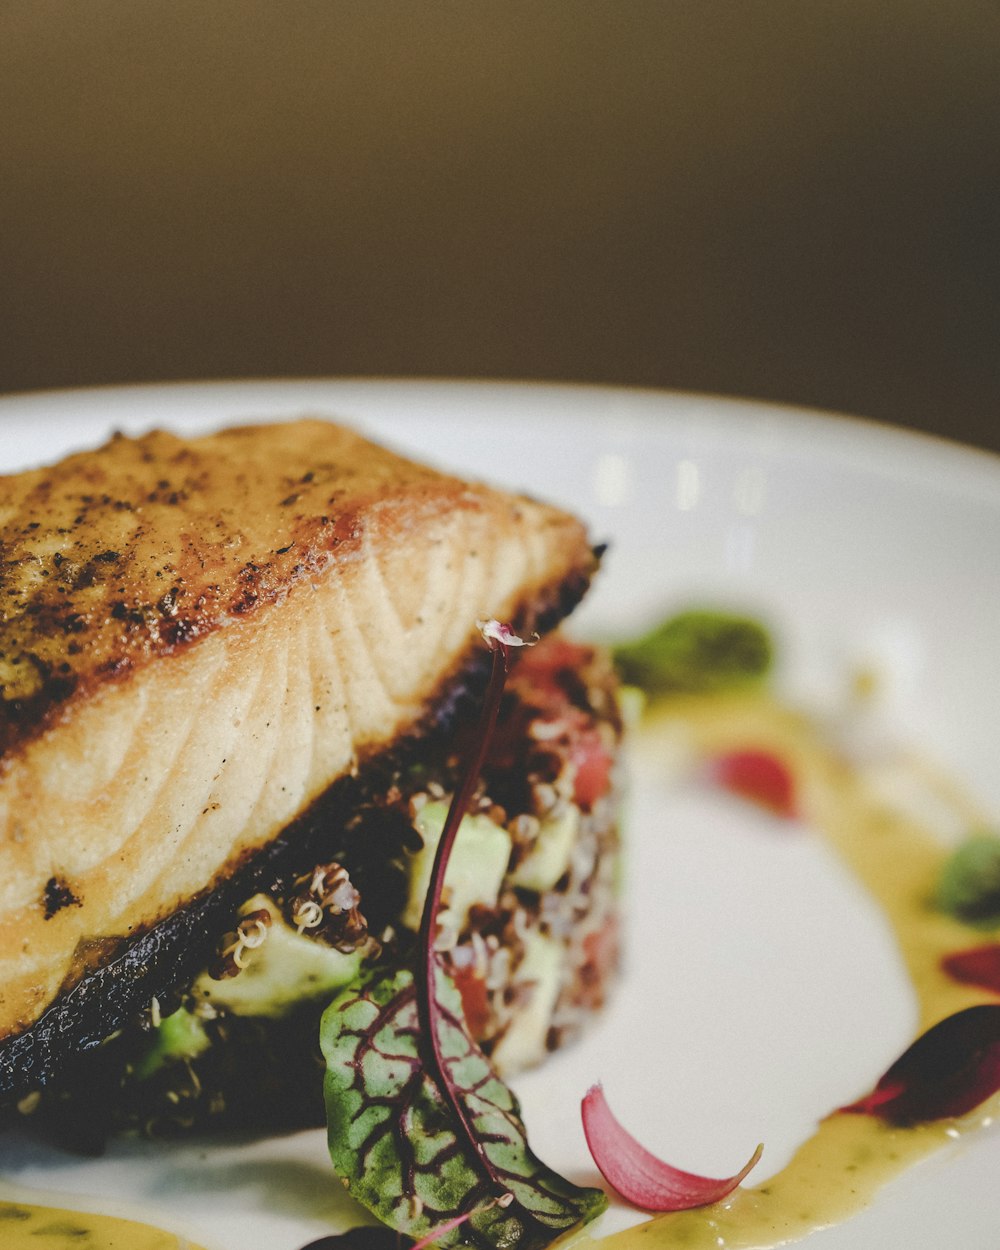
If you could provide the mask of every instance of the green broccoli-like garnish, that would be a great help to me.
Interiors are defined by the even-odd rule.
[[[691,609],[671,617],[638,639],[619,645],[613,649],[614,659],[623,681],[654,695],[670,693],[715,693],[757,686],[763,683],[773,665],[774,649],[770,634],[759,622],[746,617],[713,610]]]
[[[937,908],[973,927],[987,929],[1000,927],[1000,835],[984,831],[975,834],[963,843],[947,860],[938,881],[934,900]]]

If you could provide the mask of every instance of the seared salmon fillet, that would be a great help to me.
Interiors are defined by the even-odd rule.
[[[476,619],[496,616],[525,631],[551,626],[583,593],[597,562],[582,524],[557,509],[419,466],[328,421],[238,427],[191,440],[158,431],[136,439],[118,435],[99,450],[73,455],[53,466],[0,478],[0,1039],[10,1039],[0,1092],[47,1079],[51,1055],[43,1020],[53,1004],[75,993],[84,975],[213,890],[291,830],[336,786],[442,716],[484,656]]]

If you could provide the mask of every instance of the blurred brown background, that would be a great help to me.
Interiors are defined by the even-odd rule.
[[[0,5],[0,390],[176,378],[337,374],[485,376],[610,382],[704,390],[808,404],[886,419],[1000,449],[1000,4],[995,0],[421,0],[13,0]]]

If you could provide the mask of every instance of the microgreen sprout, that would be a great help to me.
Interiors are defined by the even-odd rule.
[[[482,1143],[470,1121],[441,1051],[440,1007],[437,995],[439,965],[435,944],[438,916],[447,867],[460,824],[474,793],[496,724],[509,665],[510,648],[531,645],[513,632],[510,626],[493,619],[476,623],[492,653],[491,671],[478,723],[472,737],[471,750],[451,802],[436,852],[419,932],[419,975],[417,981],[417,1006],[427,1053],[425,1061],[453,1112],[469,1145],[479,1157],[489,1176],[498,1180]]]
[[[492,667],[478,724],[468,739],[465,760],[437,848],[423,911],[415,965],[368,964],[329,1006],[323,1016],[319,1038],[326,1063],[325,1093],[330,1159],[353,1195],[388,1225],[424,1246],[490,1245],[497,1250],[540,1250],[566,1230],[597,1215],[608,1203],[602,1190],[576,1186],[545,1166],[530,1150],[516,1099],[471,1038],[459,989],[435,948],[445,872],[458,829],[476,789],[500,707],[511,647],[526,644],[507,627],[491,621],[480,626],[492,656]]]
[[[507,1208],[514,1200],[514,1194],[508,1191],[491,1200],[476,1210],[464,1213],[446,1221],[416,1243],[410,1250],[427,1250],[439,1242],[441,1238],[465,1224],[475,1215],[491,1208]]]

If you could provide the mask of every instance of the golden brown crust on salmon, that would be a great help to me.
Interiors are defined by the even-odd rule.
[[[283,425],[251,426],[189,440],[159,431],[138,439],[117,436],[101,450],[70,457],[55,466],[0,479],[0,1038],[28,1027],[73,977],[85,946],[142,931],[228,875],[290,824],[333,783],[419,725],[474,653],[476,616],[517,617],[528,628],[537,614],[581,593],[595,565],[583,526],[558,510],[420,467],[328,422],[308,420]]]
[[[156,657],[173,654],[215,629],[252,616],[328,570],[356,559],[369,532],[380,545],[413,543],[426,520],[453,508],[488,515],[501,527],[520,525],[525,502],[436,472],[371,443],[353,431],[316,419],[287,424],[239,427],[191,440],[158,430],[136,440],[119,434],[98,451],[72,455],[55,466],[0,478],[0,756],[30,735],[77,692],[87,693]],[[581,528],[566,515],[530,504],[531,522],[545,524],[566,555],[586,559]]]

